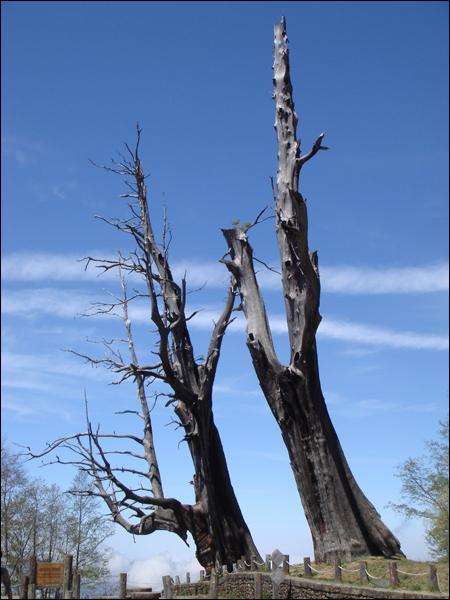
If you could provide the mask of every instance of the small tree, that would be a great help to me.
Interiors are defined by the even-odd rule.
[[[1,456],[2,465],[1,508],[2,529],[1,546],[8,564],[12,583],[16,585],[20,583],[21,575],[27,573],[29,556],[35,556],[38,562],[64,562],[65,554],[74,554],[74,573],[81,573],[83,583],[104,579],[109,575],[107,564],[109,556],[108,551],[103,551],[98,547],[105,539],[113,534],[113,525],[99,514],[97,498],[83,497],[78,494],[81,487],[90,487],[85,473],[78,474],[73,481],[70,491],[65,493],[61,487],[55,484],[47,485],[43,479],[30,477],[24,466],[20,456],[11,452],[6,444],[6,440],[2,438]],[[52,598],[59,591],[44,589],[40,592],[42,598]]]
[[[106,539],[114,534],[114,526],[107,518],[100,513],[100,501],[92,494],[93,488],[92,480],[86,472],[80,470],[71,483],[69,492],[70,496],[66,502],[66,508],[64,552],[73,555],[73,574],[80,574],[83,584],[93,583],[104,579],[109,575],[108,562],[111,553],[110,549],[102,549],[101,546]]]
[[[1,442],[1,546],[5,558],[10,564],[10,574],[13,583],[17,583],[21,573],[24,549],[22,543],[18,548],[17,541],[17,531],[22,521],[22,509],[26,501],[26,491],[29,481],[22,461],[18,455],[11,452],[6,443],[6,438],[2,435]]]
[[[425,539],[431,555],[435,558],[444,561],[449,561],[449,415],[445,421],[438,421],[442,428],[437,432],[442,441],[424,441],[429,454],[416,458],[409,458],[403,463],[397,466],[397,472],[395,476],[402,480],[401,498],[405,501],[401,504],[390,503],[387,505],[393,507],[396,512],[405,515],[407,519],[414,518],[420,518],[424,520],[426,531]]]

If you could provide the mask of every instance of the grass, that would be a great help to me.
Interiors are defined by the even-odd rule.
[[[398,570],[417,575],[406,575],[398,572],[399,589],[407,591],[429,592],[436,591],[431,589],[429,584],[428,567],[430,563],[408,560],[402,557],[395,559],[386,559],[382,557],[369,557],[361,559],[367,561],[367,571],[371,575],[389,580],[389,563],[395,560]],[[342,571],[342,583],[352,585],[361,585],[359,575],[359,559],[352,562],[340,564],[344,569],[353,570],[358,569],[358,572],[354,572]],[[434,563],[437,569],[439,583],[441,591],[447,594],[449,591],[449,563]],[[323,581],[334,581],[334,568],[331,572],[325,573],[316,573],[313,571],[312,579]],[[303,565],[292,565],[290,571],[290,576],[304,577],[304,569]],[[333,565],[313,562],[311,566],[320,571],[326,571],[332,569]],[[418,577],[417,574],[425,574]]]

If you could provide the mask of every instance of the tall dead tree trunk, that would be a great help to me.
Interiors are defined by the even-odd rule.
[[[332,561],[336,556],[348,560],[364,555],[401,555],[399,542],[381,520],[380,516],[358,486],[350,470],[328,413],[320,384],[315,335],[321,319],[319,312],[320,286],[317,253],[309,252],[307,234],[308,225],[306,204],[298,190],[298,180],[301,167],[321,149],[322,133],[308,154],[300,157],[300,141],[296,137],[297,116],[294,111],[284,16],[281,22],[275,26],[274,71],[274,97],[276,104],[276,128],[278,143],[278,159],[276,213],[276,232],[281,260],[282,282],[290,344],[290,363],[286,367],[277,360],[264,304],[254,272],[251,248],[244,232],[237,228],[223,231],[229,247],[229,260],[223,260],[236,279],[246,320],[247,343],[259,382],[270,408],[280,428],[313,540],[316,561]]]
[[[223,336],[230,319],[235,297],[235,283],[231,282],[225,307],[220,319],[215,326],[205,362],[199,366],[194,359],[194,353],[186,323],[185,307],[186,293],[184,280],[181,289],[173,280],[166,253],[161,253],[155,241],[150,222],[143,171],[136,152],[134,162],[134,173],[141,212],[142,237],[141,246],[143,252],[146,282],[152,302],[152,319],[157,326],[160,338],[160,356],[166,384],[172,388],[175,411],[185,431],[185,435],[194,465],[194,486],[196,503],[192,510],[194,517],[193,526],[189,529],[196,543],[198,560],[209,572],[215,564],[230,566],[244,555],[250,560],[252,555],[259,555],[242,515],[232,486],[220,437],[214,422],[212,407],[212,392]],[[163,317],[159,312],[153,282],[155,276],[149,267],[154,263],[164,305]],[[171,342],[171,352],[168,347],[169,334]]]
[[[46,451],[33,457],[41,456],[61,447],[71,449],[79,458],[68,462],[91,474],[100,497],[106,502],[114,521],[134,535],[148,535],[157,530],[171,531],[186,542],[188,532],[193,536],[198,560],[208,573],[218,564],[230,567],[245,555],[249,563],[253,555],[261,560],[239,506],[232,486],[220,437],[214,422],[212,407],[213,386],[223,337],[231,318],[236,292],[233,277],[222,314],[214,328],[205,361],[200,365],[196,362],[187,324],[194,315],[186,316],[186,281],[182,279],[181,286],[174,281],[169,264],[165,237],[167,233],[165,222],[162,247],[156,242],[149,215],[145,179],[138,153],[140,129],[134,153],[129,150],[131,158],[115,165],[120,168],[102,168],[132,178],[127,183],[133,192],[122,195],[137,200],[137,207],[131,204],[132,218],[108,223],[133,237],[138,249],[126,260],[120,253],[117,260],[86,259],[103,270],[118,269],[124,295],[107,304],[95,303],[93,314],[112,314],[120,307],[127,334],[127,341],[131,362],[127,364],[118,350],[103,341],[107,349],[106,358],[99,359],[83,356],[89,363],[101,365],[122,376],[118,383],[131,378],[136,383],[142,412],[125,410],[121,412],[137,414],[144,422],[143,436],[103,434],[93,431],[87,415],[87,432],[61,438],[49,446]],[[194,466],[195,504],[189,505],[164,496],[161,476],[154,446],[151,419],[146,394],[146,386],[156,380],[168,385],[168,393],[160,394],[169,398],[165,406],[173,405],[179,421],[174,422],[183,428]],[[135,350],[128,311],[129,301],[122,273],[139,273],[145,282],[150,303],[150,314],[158,334],[158,363],[140,366]],[[106,454],[126,454],[145,462],[145,471],[121,467],[113,467]],[[106,452],[101,445],[104,438],[112,440],[124,439],[140,445],[142,454],[114,449]],[[133,489],[119,478],[118,472],[145,477],[150,483],[149,495],[141,488]],[[124,516],[128,510],[139,521],[134,524]],[[136,292],[134,298],[143,295]],[[90,491],[80,492],[91,495]]]

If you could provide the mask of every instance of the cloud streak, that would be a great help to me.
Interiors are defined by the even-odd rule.
[[[445,291],[449,290],[449,264],[443,262],[422,267],[382,268],[377,269],[369,268],[363,269],[349,266],[325,267],[320,268],[323,292],[345,294],[394,294],[427,293]]]
[[[319,338],[336,340],[363,344],[373,346],[388,346],[393,348],[416,349],[445,350],[449,348],[449,342],[448,338],[441,336],[422,334],[410,332],[396,332],[386,329],[364,324],[328,319],[324,318],[319,328],[318,333]]]
[[[365,324],[333,319],[324,317],[317,332],[318,339],[327,339],[378,347],[387,346],[392,348],[405,349],[418,349],[445,350],[449,348],[449,341],[447,337],[410,332],[397,332],[387,329]],[[278,316],[270,318],[270,322],[272,333],[287,333],[287,328],[285,318]]]
[[[437,408],[435,403],[404,405],[396,402],[377,400],[379,399],[365,399],[354,402],[346,402],[342,400],[337,404],[333,400],[329,402],[326,392],[325,397],[329,405],[331,404],[333,412],[346,415],[350,417],[356,418],[374,416],[395,412],[408,413],[408,412],[425,413],[434,412]]]
[[[386,267],[372,268],[359,268],[346,265],[331,267],[324,266],[320,268],[322,291],[326,293],[361,295],[428,293],[445,291],[449,289],[449,263],[442,261],[431,265],[393,268]],[[101,270],[92,266],[85,272],[83,263],[77,262],[81,257],[72,254],[58,255],[47,253],[13,253],[2,258],[2,281],[88,281],[96,278]],[[172,271],[176,280],[180,280],[186,273],[188,285],[194,287],[206,286],[212,288],[223,288],[228,283],[228,274],[224,266],[216,262],[203,262],[194,259],[172,263]],[[280,290],[280,275],[262,269],[257,275],[261,289],[268,290]],[[113,260],[117,257],[108,253],[97,252],[93,254]],[[110,280],[117,276],[112,270],[101,277]]]
[[[399,332],[371,325],[329,318],[324,316],[317,333],[319,339],[327,339],[375,347],[388,347],[401,349],[446,350],[450,347],[448,337],[407,331]],[[2,292],[2,313],[20,317],[35,317],[41,313],[61,318],[72,318],[78,314],[83,314],[90,305],[92,298],[86,293],[81,293],[76,290],[62,290],[50,288]],[[222,308],[218,305],[206,307],[189,322],[192,329],[212,331],[214,322],[219,318]],[[132,322],[138,324],[150,324],[150,309],[141,302],[130,306],[129,312]],[[287,328],[285,316],[274,315],[269,318],[272,334],[287,334]],[[230,332],[245,331],[245,320],[241,314],[228,328]],[[199,307],[190,307],[193,313]]]
[[[89,281],[97,278],[101,270],[94,267],[85,270],[85,263],[80,261],[84,256],[72,254],[57,255],[49,253],[13,253],[1,258],[2,277],[3,281],[29,282],[48,281]],[[117,256],[106,254],[98,254],[103,258],[110,260],[117,259]],[[107,279],[113,279],[116,274],[111,271],[103,277]]]
[[[84,313],[86,309],[90,307],[93,298],[86,293],[81,293],[76,290],[64,290],[52,288],[41,288],[39,289],[31,289],[10,291],[2,290],[1,313],[22,317],[32,317],[41,314],[47,314],[62,318],[73,318],[77,315]]]
[[[43,145],[39,142],[34,142],[21,139],[15,136],[7,135],[2,135],[1,142],[1,149],[2,157],[13,157],[20,166],[27,166],[37,154],[42,153]]]

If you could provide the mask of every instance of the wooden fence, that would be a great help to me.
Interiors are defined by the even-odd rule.
[[[258,563],[254,555],[248,564],[244,556],[234,564],[230,574],[226,565],[214,570],[208,578],[205,577],[205,571],[200,571],[199,584],[210,578],[210,598],[218,598],[219,584],[219,576],[250,571],[254,571],[254,598],[262,598],[262,582],[261,573],[256,573],[261,567],[271,572],[272,598],[279,598],[279,586],[290,572],[289,555],[282,554],[279,550],[275,550],[271,555],[266,554],[264,563]],[[435,564],[429,564],[427,573],[409,573],[399,570],[395,561],[390,562],[387,571],[380,577],[374,576],[368,572],[368,561],[360,561],[358,569],[350,570],[342,567],[340,558],[336,558],[332,568],[324,570],[318,570],[312,567],[310,557],[305,557],[303,561],[304,578],[308,579],[313,576],[313,571],[318,574],[334,572],[334,582],[342,583],[343,572],[359,573],[361,585],[366,586],[371,582],[380,587],[388,587],[395,590],[399,588],[398,577],[399,573],[411,576],[428,576],[430,587],[437,592],[441,592]],[[181,585],[180,576],[175,576],[175,581],[169,576],[163,576],[164,598],[172,599],[175,586]],[[189,585],[191,580],[190,573],[186,573],[185,583]],[[126,598],[125,595],[118,598]]]
[[[210,598],[218,598],[219,588],[219,577],[247,572],[253,572],[254,592],[254,598],[262,598],[262,573],[258,573],[261,569],[271,572],[269,580],[273,598],[279,598],[279,587],[290,573],[289,555],[282,554],[278,549],[271,554],[266,554],[263,564],[256,561],[256,557],[252,555],[249,564],[244,556],[234,564],[230,574],[226,565],[216,569],[207,577],[204,570],[201,570],[197,585],[207,584]],[[432,564],[428,565],[427,573],[409,573],[399,570],[395,561],[390,562],[387,571],[380,577],[369,574],[367,561],[360,561],[358,569],[351,570],[342,567],[340,558],[335,558],[333,566],[329,569],[316,570],[312,565],[309,557],[305,557],[303,561],[303,579],[309,579],[313,577],[313,572],[320,577],[321,573],[334,573],[334,582],[341,583],[345,572],[358,573],[361,585],[366,586],[371,582],[380,587],[389,587],[394,590],[399,587],[398,578],[399,573],[411,576],[428,576],[430,588],[441,593],[436,567]],[[38,570],[35,557],[30,557],[29,564],[29,575],[22,576],[19,598],[24,599],[36,599],[36,589],[50,586],[46,585],[39,585]],[[62,583],[63,595],[64,599],[80,598],[80,576],[72,574],[73,557],[67,554],[64,565],[64,577]],[[119,577],[119,599],[134,597],[153,599],[159,598],[160,592],[153,592],[151,588],[127,588],[127,573],[121,573]],[[180,580],[181,576],[177,575],[174,580],[169,576],[163,576],[164,598],[173,598],[173,593],[177,586],[183,585]],[[187,571],[183,581],[185,585],[191,583],[191,574]],[[270,575],[264,575],[264,581],[268,579]],[[60,587],[58,583],[52,587]]]

